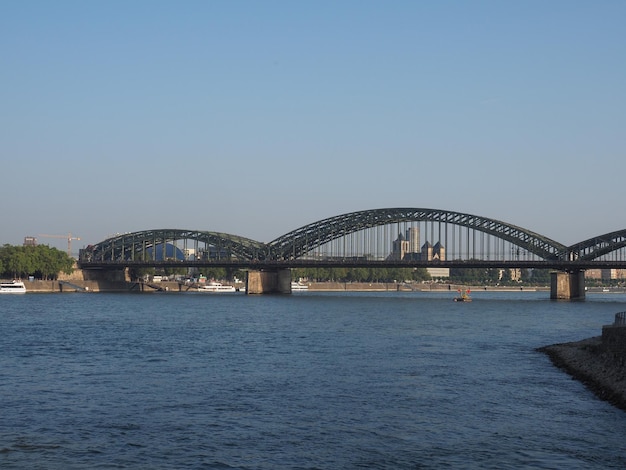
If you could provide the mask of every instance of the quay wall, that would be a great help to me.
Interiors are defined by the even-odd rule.
[[[63,280],[90,292],[126,292],[130,291],[151,292],[183,292],[195,290],[193,285],[182,285],[175,281],[165,281],[158,283],[139,283],[131,281],[127,270],[112,271],[84,270],[75,268],[72,274],[61,273],[57,281],[25,281],[27,292],[76,292],[68,285],[62,286]],[[454,294],[459,289],[470,289],[474,292],[485,291],[495,291],[499,292],[518,291],[532,292],[537,291],[549,291],[551,287],[518,287],[512,286],[502,287],[468,286],[445,283],[412,283],[394,282],[390,283],[378,282],[305,282],[310,291],[327,291],[331,292],[344,291],[380,292],[387,291],[421,292],[438,291],[449,291]],[[288,287],[289,279],[281,281]],[[243,288],[242,284],[235,284],[235,288]]]
[[[515,287],[513,286],[501,287],[470,286],[442,283],[423,284],[419,283],[380,283],[358,282],[312,282],[314,283],[304,283],[309,286],[309,290],[316,291],[395,291],[438,292],[449,291],[455,294],[458,289],[465,290],[469,288],[472,292],[483,292],[487,291],[508,292],[518,292],[523,291],[528,292],[545,291],[549,291],[550,287]]]
[[[123,280],[120,276],[105,280],[89,279],[82,279],[78,276],[72,276],[53,281],[36,280],[32,281],[24,281],[28,292],[46,293],[61,292],[65,293],[78,291],[72,286],[77,286],[89,292],[127,292],[131,291],[150,292],[183,292],[195,290],[193,285],[182,285],[174,281],[145,284],[141,285],[137,283]],[[352,282],[311,282],[306,284],[310,291],[329,292],[390,292],[394,291],[405,292],[447,292],[456,293],[458,289],[466,290],[468,286],[463,286],[451,284],[421,284]],[[471,292],[496,291],[500,292],[521,291],[531,292],[550,289],[539,287],[526,287],[522,289],[513,287],[493,287],[469,286]],[[242,287],[241,283],[234,287]],[[68,281],[71,285],[63,284]]]
[[[607,351],[626,358],[626,325],[607,325],[602,327],[602,344],[605,350]]]
[[[626,326],[618,324],[616,319],[616,324],[603,326],[602,331],[602,336],[595,337],[576,342],[556,344],[539,348],[538,351],[547,354],[555,366],[559,367],[575,379],[580,381],[598,397],[621,409],[626,411]]]
[[[81,292],[85,291],[90,292],[128,292],[129,288],[128,283],[121,281],[82,281],[76,280],[68,281],[75,286],[82,288],[82,290],[78,290],[74,287],[57,280],[52,281],[38,280],[24,282],[28,293],[64,293]]]
[[[37,280],[24,282],[28,293],[63,293],[86,292],[102,293],[107,292],[182,292],[190,290],[195,290],[193,286],[182,285],[177,282],[163,282],[156,284],[140,284],[135,282],[121,281],[93,280],[74,280],[68,281],[63,279],[61,280],[49,281]]]

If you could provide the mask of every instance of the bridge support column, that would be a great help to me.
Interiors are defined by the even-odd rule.
[[[584,270],[577,270],[572,272],[551,272],[551,299],[574,300],[585,300]]]
[[[265,294],[269,293],[290,294],[291,292],[291,269],[278,269],[276,270],[271,270],[257,271],[251,270],[247,272],[246,283],[246,294]]]

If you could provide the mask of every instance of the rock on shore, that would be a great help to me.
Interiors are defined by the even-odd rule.
[[[575,379],[580,381],[596,395],[601,399],[607,401],[618,408],[626,411],[626,370],[624,356],[606,350],[602,344],[602,337],[595,337],[576,342],[557,344],[536,349],[548,355],[553,364],[567,372]]]

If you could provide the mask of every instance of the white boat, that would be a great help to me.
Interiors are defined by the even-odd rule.
[[[308,285],[300,283],[301,282],[291,282],[291,290],[294,291],[304,291],[308,290]]]
[[[199,292],[218,293],[236,292],[236,287],[229,285],[224,285],[218,282],[209,282],[209,283],[199,286],[198,289]]]
[[[0,294],[21,294],[26,293],[26,289],[24,284],[22,281],[14,280],[10,282],[0,282]]]

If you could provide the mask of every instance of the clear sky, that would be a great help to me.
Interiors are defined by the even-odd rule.
[[[162,228],[209,230],[231,233],[266,242],[308,223],[347,212],[386,207],[422,207],[466,212],[515,224],[567,244],[626,227],[623,192],[626,173],[626,3],[622,1],[531,0],[523,1],[373,1],[367,0],[159,1],[5,0],[0,3],[0,140],[3,207],[0,223],[0,243],[21,244],[26,235],[71,233],[82,239],[73,246],[96,243],[116,233]],[[43,243],[65,249],[64,239],[39,239]]]

